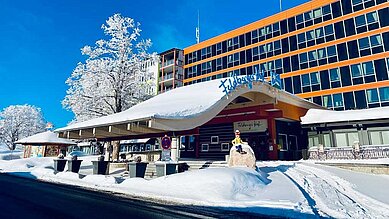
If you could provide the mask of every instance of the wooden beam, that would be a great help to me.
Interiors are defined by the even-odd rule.
[[[129,130],[134,133],[140,134],[155,133],[159,133],[163,131],[164,130],[152,129],[154,128],[149,128],[149,123],[148,121],[146,122],[138,122],[128,123],[127,126],[127,130]]]

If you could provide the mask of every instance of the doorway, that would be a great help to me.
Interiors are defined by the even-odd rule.
[[[268,151],[269,147],[268,142],[268,137],[264,134],[254,134],[256,135],[252,135],[249,137],[248,144],[250,145],[254,152],[255,156],[257,160],[268,160]]]

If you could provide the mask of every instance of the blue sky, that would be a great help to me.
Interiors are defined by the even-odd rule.
[[[173,47],[184,48],[195,43],[195,28],[197,24],[197,11],[200,11],[201,40],[207,39],[279,12],[279,0],[253,0],[239,1],[221,0],[147,1],[113,0],[68,0],[64,1],[46,0],[0,0],[0,110],[12,105],[21,104],[29,104],[41,108],[45,119],[53,123],[56,128],[65,126],[73,117],[73,113],[62,108],[61,102],[66,94],[67,86],[65,82],[78,62],[83,62],[86,58],[80,54],[80,48],[86,45],[94,45],[95,41],[103,37],[101,26],[107,18],[115,13],[120,13],[124,16],[130,17],[141,23],[142,37],[152,39],[153,45],[149,52],[162,52]],[[287,9],[303,3],[308,0],[283,0],[283,9]]]

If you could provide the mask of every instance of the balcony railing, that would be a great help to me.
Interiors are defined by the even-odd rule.
[[[159,77],[159,81],[162,82],[160,81],[165,81],[173,78],[173,74],[169,74],[165,75],[163,77]],[[183,75],[177,74],[175,76],[176,81],[177,80],[183,80]]]
[[[354,147],[350,146],[346,147],[324,148],[319,146],[317,147],[311,147],[308,152],[309,159],[317,160],[336,159],[368,159],[385,158],[389,158],[389,145],[365,145],[367,146]]]

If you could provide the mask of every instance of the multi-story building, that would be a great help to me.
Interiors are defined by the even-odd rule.
[[[145,73],[138,76],[141,76],[137,80],[147,84],[147,86],[145,86],[146,90],[146,94],[153,96],[157,95],[158,84],[159,64],[159,57],[156,55],[148,59],[141,63],[141,71]]]
[[[281,75],[282,81],[282,89],[299,97],[306,99],[330,109],[339,110],[362,109],[389,106],[389,82],[388,78],[389,62],[389,4],[387,0],[314,0],[220,35],[200,43],[184,48],[185,60],[184,70],[185,74],[184,85],[188,85],[201,82],[238,75],[248,75],[258,72],[263,72],[268,78],[271,71]],[[327,141],[317,141],[325,146],[348,146],[358,139],[346,141],[341,137],[350,133],[355,135],[356,131],[352,124],[346,131],[340,131],[337,135],[333,129],[316,127],[309,134],[309,146],[316,145],[310,140],[326,137]],[[290,149],[290,141],[292,136],[282,134],[277,130],[277,144],[286,149]],[[359,139],[360,143],[371,144],[374,140],[372,136],[370,141]],[[276,121],[277,126],[282,126],[281,121]],[[338,126],[345,130],[345,125]]]
[[[169,90],[179,87],[183,86],[183,50],[174,48],[167,51],[163,52],[159,54],[161,63],[159,71],[159,86],[158,93],[162,93]]]
[[[313,0],[304,4],[223,34],[184,49],[185,59],[185,85],[236,75],[247,75],[257,71],[263,71],[267,77],[271,70],[281,75],[284,90],[300,97],[305,98],[325,107],[337,110],[359,109],[376,107],[389,105],[389,82],[388,78],[389,60],[389,3],[385,0]]]

